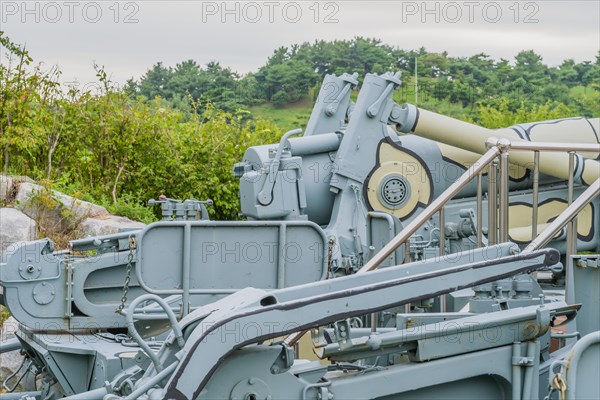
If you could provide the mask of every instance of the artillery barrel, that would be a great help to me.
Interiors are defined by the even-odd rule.
[[[486,152],[486,140],[492,137],[505,138],[511,141],[552,142],[582,143],[595,145],[600,147],[598,136],[600,129],[600,119],[572,118],[517,125],[501,129],[489,129],[422,109],[410,104],[405,104],[401,107],[408,110],[405,120],[396,126],[401,132],[410,133],[465,150],[481,154]],[[568,180],[569,154],[562,152],[546,152],[540,152],[540,172],[562,179]],[[596,160],[598,153],[579,153],[576,158],[576,178],[586,185],[590,184],[600,177],[600,163]],[[532,170],[534,157],[534,151],[511,150],[510,155],[510,162]]]

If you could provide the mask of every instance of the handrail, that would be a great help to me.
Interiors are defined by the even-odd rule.
[[[503,241],[508,240],[508,158],[510,150],[519,151],[533,151],[533,157],[532,229],[532,242],[526,247],[525,251],[531,251],[545,245],[552,240],[559,231],[568,225],[567,234],[567,245],[566,250],[569,255],[577,251],[576,215],[598,195],[597,191],[598,179],[583,193],[578,200],[574,202],[575,166],[575,156],[577,152],[600,153],[600,144],[576,143],[542,142],[510,141],[506,139],[489,138],[486,142],[487,147],[499,147],[502,153],[501,158],[500,172],[501,178],[499,211],[500,209],[500,236]],[[567,199],[568,207],[552,224],[546,228],[543,233],[538,235],[538,212],[540,160],[541,151],[550,152],[567,152],[569,156],[568,163]],[[569,257],[566,264],[570,263]]]
[[[465,186],[481,173],[501,152],[499,147],[493,146],[475,163],[449,187],[399,233],[376,254],[360,269],[359,269],[356,274],[368,272],[376,268],[399,247],[409,239],[417,230],[420,226],[438,211]],[[295,345],[307,331],[299,331],[288,336],[284,341],[286,345],[291,346]],[[440,231],[443,231],[443,212],[440,218]],[[443,248],[443,243],[440,243],[440,248]]]
[[[600,153],[600,144],[576,143],[543,142],[531,142],[513,141],[509,143],[512,150],[546,151],[561,152],[583,152]]]
[[[552,240],[556,234],[568,224],[572,219],[576,217],[579,212],[593,200],[600,195],[600,178],[593,183],[556,218],[549,226],[526,247],[523,251],[523,253],[529,253],[544,246]]]
[[[450,200],[492,162],[502,152],[498,146],[492,146],[479,160],[470,167],[450,186],[414,219],[397,235],[366,263],[357,273],[362,273],[370,271],[377,268],[385,259],[416,232],[421,225],[432,217],[436,213]],[[441,231],[444,226],[440,226]],[[444,245],[440,243],[440,248]]]
[[[375,269],[414,234],[419,228],[436,213],[440,212],[440,256],[444,255],[443,231],[444,227],[444,206],[469,183],[477,177],[477,244],[482,245],[481,232],[482,178],[483,170],[499,158],[500,174],[499,200],[497,198],[496,164],[489,169],[488,196],[489,219],[488,224],[488,244],[495,244],[498,238],[502,241],[508,241],[508,218],[509,150],[534,151],[533,182],[534,211],[531,219],[537,224],[537,205],[539,189],[539,151],[568,152],[570,156],[569,175],[569,207],[541,234],[537,237],[537,225],[533,227],[532,239],[536,237],[523,252],[530,252],[544,245],[554,237],[553,231],[559,231],[568,223],[590,202],[600,193],[600,179],[596,180],[576,201],[572,201],[574,174],[573,162],[575,152],[600,152],[600,144],[545,143],[513,141],[504,138],[499,139],[493,137],[486,140],[487,152],[469,168],[451,185],[364,265],[356,273],[365,273]],[[301,331],[288,336],[283,342],[289,346],[296,344],[305,333]],[[496,207],[491,205],[498,200],[500,232],[496,232],[498,226]],[[442,295],[440,305],[442,312],[445,311],[444,297]]]
[[[499,155],[508,155],[508,150],[559,151],[573,152],[577,151],[588,152],[600,152],[600,145],[588,144],[520,142],[503,139],[489,138],[487,142],[489,150],[456,181],[437,198],[393,239],[365,264],[358,272],[367,272],[376,268],[393,252],[416,232],[421,225],[435,214],[467,184],[472,180]],[[502,204],[499,211],[508,207],[507,197],[508,193],[508,163],[506,158],[502,158],[500,165],[501,169],[500,176],[500,200]],[[503,213],[500,222],[502,232],[501,239],[508,240],[508,213]],[[492,207],[488,207],[494,211]]]

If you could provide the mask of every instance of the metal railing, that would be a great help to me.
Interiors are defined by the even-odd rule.
[[[477,244],[482,246],[482,204],[483,200],[482,181],[483,170],[491,164],[488,173],[488,244],[508,241],[509,237],[509,150],[525,150],[534,151],[532,215],[532,245],[538,243],[537,236],[539,189],[539,151],[569,152],[568,191],[568,203],[570,207],[573,203],[574,173],[574,162],[575,152],[600,153],[600,145],[587,144],[514,142],[504,139],[491,138],[487,140],[488,151],[410,223],[395,237],[365,264],[358,272],[367,272],[377,268],[386,258],[413,235],[423,223],[439,212],[440,220],[440,255],[444,255],[444,205],[477,176],[477,198],[476,202],[477,228]],[[583,193],[578,207],[567,208],[555,222],[568,218],[569,227],[567,236],[570,240],[567,250],[571,253],[576,252],[575,215],[598,195],[598,180]],[[558,223],[552,223],[544,232],[543,237],[554,237]],[[499,165],[499,172],[495,166]],[[498,174],[500,178],[498,188]],[[498,207],[491,205],[496,203]],[[564,225],[557,229],[563,229]]]
[[[572,224],[568,229],[568,244],[567,251],[570,255],[576,252],[576,237],[574,220],[578,213],[600,193],[600,178],[593,183],[577,200],[573,202],[574,174],[574,160],[575,152],[600,153],[600,145],[584,144],[521,142],[512,142],[507,139],[489,138],[486,142],[488,150],[481,158],[470,167],[451,185],[363,266],[357,273],[364,273],[374,270],[404,243],[408,253],[410,244],[409,239],[425,222],[438,212],[440,229],[439,248],[440,257],[445,253],[445,238],[444,229],[445,223],[444,206],[477,176],[476,219],[477,246],[481,247],[483,243],[482,215],[483,191],[482,178],[484,170],[489,167],[488,174],[488,245],[509,241],[509,150],[534,151],[533,174],[532,223],[532,241],[523,252],[530,252],[548,243],[567,223]],[[568,207],[538,236],[537,230],[539,190],[539,151],[569,152]],[[298,332],[289,336],[285,340],[286,345],[295,345],[306,332]],[[445,297],[440,296],[440,311],[445,312]],[[498,174],[500,178],[498,189]]]
[[[573,222],[580,211],[593,200],[600,195],[600,178],[593,183],[557,217],[542,233],[529,243],[529,244],[523,251],[523,253],[530,253],[548,244],[555,236],[559,232],[568,224]],[[574,254],[577,251],[572,251],[568,245],[567,247],[570,254]],[[575,232],[573,234],[566,237],[575,236]]]
[[[568,256],[577,253],[577,234],[576,217],[582,209],[600,194],[600,178],[591,184],[580,196],[575,202],[574,199],[575,169],[575,156],[577,152],[600,153],[600,144],[541,142],[510,141],[503,139],[490,138],[487,142],[488,146],[500,146],[502,152],[501,157],[500,176],[501,174],[499,207],[500,213],[500,222],[499,236],[502,241],[508,241],[508,225],[502,223],[504,218],[508,222],[508,178],[509,174],[508,165],[509,151],[533,151],[533,171],[531,243],[522,251],[531,252],[549,243],[563,228],[567,225],[567,241],[566,252]],[[569,156],[568,166],[567,197],[568,207],[538,236],[539,176],[540,151],[557,152],[567,152]],[[502,159],[507,159],[503,166]],[[571,257],[567,257],[568,264]]]
[[[400,246],[406,242],[419,228],[422,224],[429,220],[433,215],[439,212],[440,226],[440,255],[444,255],[443,244],[444,239],[443,226],[445,225],[443,207],[470,182],[476,177],[478,177],[478,187],[481,183],[481,178],[483,170],[495,160],[501,152],[500,146],[492,146],[488,151],[461,176],[415,218],[397,235],[367,262],[357,273],[363,273],[375,269]],[[478,214],[481,212],[481,203],[477,204]]]

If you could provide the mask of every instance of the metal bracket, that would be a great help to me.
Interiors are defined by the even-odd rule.
[[[533,357],[513,357],[512,360],[512,365],[514,366],[529,367],[534,366],[534,361]]]
[[[337,111],[340,103],[342,99],[346,96],[349,91],[358,85],[357,76],[358,78],[358,73],[353,73],[352,75],[344,74],[338,78],[346,82],[347,82],[336,98],[335,98],[331,104],[327,106],[325,110],[325,114],[329,117],[333,116]]]
[[[388,84],[377,100],[367,109],[367,115],[369,118],[373,118],[379,114],[381,108],[384,104],[385,101],[393,90],[398,86],[402,85],[400,79],[401,73],[397,71],[394,75],[387,73],[380,76],[383,79],[389,82]]]
[[[351,331],[351,325],[348,319],[345,320],[334,322],[334,329],[336,338],[339,345],[340,349],[344,350],[352,345],[351,334],[350,329]]]
[[[258,202],[264,206],[269,205],[273,199],[273,194],[272,192],[275,185],[276,178],[279,167],[282,154],[288,140],[291,137],[302,133],[302,129],[296,129],[287,132],[282,137],[279,143],[274,159],[270,162],[268,171],[266,175],[263,187],[258,196]]]

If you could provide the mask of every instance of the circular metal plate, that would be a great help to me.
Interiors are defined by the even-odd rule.
[[[33,290],[33,297],[36,303],[43,305],[49,304],[53,300],[55,296],[55,290],[54,286],[50,283],[46,282],[43,282],[36,285]]]
[[[19,266],[19,273],[22,278],[26,280],[30,280],[37,279],[41,274],[41,266],[36,266],[32,264],[26,264],[28,265],[23,265]]]
[[[396,209],[401,207],[410,197],[411,191],[409,182],[400,174],[393,173],[387,175],[382,181],[378,193],[379,200],[387,207],[391,209]]]

